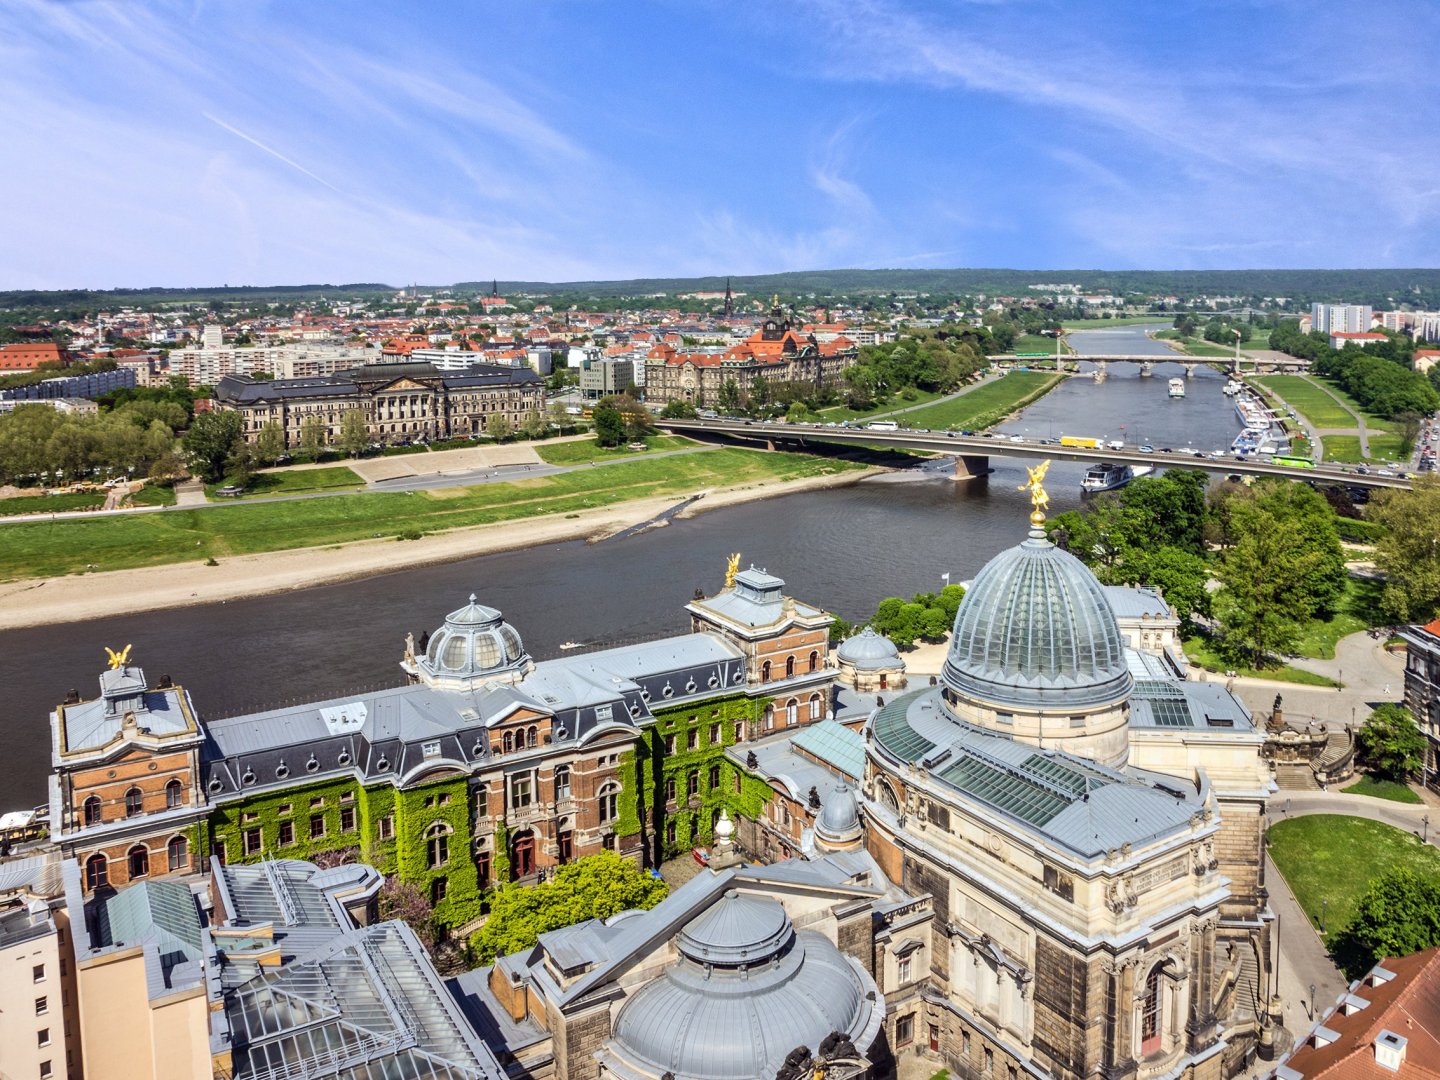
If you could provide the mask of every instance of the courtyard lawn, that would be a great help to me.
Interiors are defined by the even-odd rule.
[[[1334,687],[1337,683],[1325,676],[1287,665],[1259,669],[1233,664],[1224,658],[1208,638],[1197,636],[1185,639],[1183,645],[1184,651],[1189,661],[1210,672],[1221,673],[1233,670],[1237,676],[1273,680],[1313,686]]]
[[[1336,642],[1341,638],[1387,621],[1378,606],[1383,584],[1373,579],[1349,577],[1346,581],[1344,594],[1334,615],[1328,619],[1312,619],[1303,626],[1294,650],[1296,655],[1316,659],[1334,659]]]
[[[348,466],[326,467],[254,473],[240,498],[252,498],[314,493],[346,488],[362,488],[366,482]],[[219,485],[206,485],[206,496],[214,499],[217,488],[235,482],[229,476]]]
[[[106,495],[101,492],[71,492],[69,493],[22,496],[0,499],[0,516],[65,512],[94,509],[104,505]]]
[[[761,484],[859,471],[863,465],[805,455],[722,448],[689,454],[625,461],[556,475],[429,492],[366,492],[300,500],[227,504],[141,515],[17,523],[5,526],[0,551],[0,580],[80,572],[90,563],[108,570],[350,542],[374,538],[435,531],[600,507],[653,496],[684,496],[712,486]]]
[[[1332,944],[1353,918],[1359,901],[1373,879],[1392,868],[1404,866],[1424,875],[1440,877],[1440,850],[1423,843],[1418,836],[1381,822],[1343,815],[1313,815],[1278,821],[1268,830],[1270,855],[1309,918],[1318,930],[1322,908],[1322,901],[1326,901],[1326,938]]]
[[[1010,372],[1001,378],[946,401],[903,414],[905,424],[911,428],[980,430],[1002,421],[1013,412],[1041,396],[1060,382],[1065,376],[1044,372]]]
[[[549,464],[558,466],[590,464],[596,462],[612,462],[622,459],[636,457],[648,452],[683,449],[700,445],[691,439],[673,435],[654,435],[642,439],[646,446],[646,451],[634,451],[626,443],[614,448],[600,448],[594,439],[587,439],[540,445],[535,447],[537,453],[542,460]]]
[[[148,484],[129,495],[129,506],[173,506],[176,502],[176,495],[173,487]]]
[[[1404,784],[1389,780],[1377,779],[1366,775],[1358,782],[1342,789],[1344,793],[1354,794],[1384,799],[1401,803],[1414,804],[1421,804],[1423,801],[1420,796]]]

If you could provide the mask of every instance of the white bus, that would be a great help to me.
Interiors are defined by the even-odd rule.
[[[887,432],[894,431],[898,431],[899,427],[898,423],[894,421],[873,421],[866,425],[867,430]]]

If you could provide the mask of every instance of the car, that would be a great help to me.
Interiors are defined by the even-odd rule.
[[[1168,454],[1176,452],[1170,448],[1161,448],[1160,453]]]
[[[1009,437],[1009,441],[1013,443],[1023,443],[1025,440],[1024,436],[1020,435],[1013,435]]]
[[[975,431],[962,429],[959,434],[963,436],[972,437],[975,435]]]
[[[1150,444],[1146,443],[1141,445],[1138,449],[1140,453],[1155,453],[1155,448]]]
[[[1388,477],[1392,478],[1396,476],[1396,473],[1388,469],[1379,469],[1376,474],[1379,476]]]
[[[1195,458],[1205,460],[1208,456],[1204,452],[1200,451],[1196,451],[1193,455]]]
[[[1362,465],[1363,466],[1358,466],[1355,470],[1356,474],[1367,475],[1370,473],[1370,469]]]

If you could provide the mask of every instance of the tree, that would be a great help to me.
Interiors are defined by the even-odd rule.
[[[283,429],[279,421],[271,420],[264,424],[258,434],[254,450],[255,459],[263,465],[274,465],[285,453],[285,441]]]
[[[1421,767],[1425,750],[1425,738],[1408,709],[1403,705],[1395,703],[1383,703],[1375,708],[1357,733],[1358,754],[1361,759],[1374,773],[1402,784]]]
[[[1299,624],[1313,616],[1316,601],[1306,587],[1324,556],[1305,548],[1301,532],[1293,520],[1279,516],[1257,502],[1235,504],[1230,515],[1235,541],[1220,557],[1215,570],[1222,587],[1214,598],[1214,612],[1225,634],[1220,645],[1233,655],[1248,654],[1252,667],[1262,667],[1272,655],[1282,653],[1290,647],[1299,633]]]
[[[1315,615],[1329,616],[1343,595],[1348,573],[1333,511],[1326,499],[1309,486],[1282,480],[1265,480],[1255,486],[1257,504],[1293,527],[1303,550],[1315,557],[1301,586],[1313,602]]]
[[[698,415],[694,405],[677,399],[668,402],[662,411],[661,416],[667,419],[694,419]]]
[[[641,439],[653,432],[650,414],[636,399],[625,394],[608,396],[601,399],[598,406],[605,406],[613,409],[620,414],[624,428],[625,437],[631,440]]]
[[[739,410],[741,401],[741,396],[738,382],[732,377],[727,377],[722,384],[718,394],[718,401],[719,411],[728,415],[733,414]]]
[[[1337,953],[1345,957],[1347,970],[1353,974],[1367,970],[1381,958],[1400,958],[1440,944],[1440,880],[1406,867],[1397,867],[1374,879],[1360,900],[1354,917],[1337,942]]]
[[[1367,519],[1385,527],[1387,531],[1376,543],[1375,563],[1386,579],[1381,605],[1388,616],[1397,621],[1426,621],[1440,610],[1440,477],[1426,475],[1414,480],[1412,491],[1384,490],[1375,492],[1367,511]]]
[[[544,415],[537,410],[531,410],[525,414],[519,428],[520,434],[525,438],[531,440],[543,439],[549,434],[550,426]]]
[[[503,414],[496,414],[489,418],[485,431],[497,442],[503,442],[511,438],[515,433],[514,426],[508,417]]]
[[[300,446],[305,453],[313,457],[317,456],[326,444],[326,430],[324,424],[318,416],[307,416],[302,422],[300,429]]]
[[[342,416],[338,441],[339,445],[346,454],[352,457],[358,456],[369,445],[370,437],[365,417],[360,408],[350,408]]]
[[[232,456],[236,443],[242,440],[242,420],[238,411],[216,410],[197,415],[184,437],[184,448],[191,460],[193,468],[205,481],[213,483],[222,479],[227,462]]]
[[[597,446],[606,447],[617,447],[625,440],[625,422],[618,409],[601,404],[594,409],[593,417],[595,424]]]
[[[1210,577],[1210,569],[1205,560],[1187,551],[1172,547],[1163,547],[1145,555],[1138,565],[1140,583],[1156,588],[1181,619],[1181,632],[1187,635],[1195,633],[1195,617],[1209,615],[1211,608],[1211,595],[1207,587]]]
[[[626,910],[651,908],[666,896],[668,886],[617,853],[604,851],[558,868],[549,881],[526,887],[508,885],[498,888],[492,896],[490,914],[484,927],[469,939],[472,954],[479,963],[489,963],[500,957],[534,946],[541,934],[593,918],[604,919]]]

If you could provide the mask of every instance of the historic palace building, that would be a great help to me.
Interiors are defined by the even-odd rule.
[[[477,364],[461,372],[440,371],[429,363],[387,363],[366,365],[334,376],[257,381],[247,376],[225,376],[215,387],[214,407],[240,412],[246,439],[254,443],[267,423],[278,423],[288,448],[300,447],[305,423],[318,419],[327,444],[337,440],[346,413],[361,410],[371,440],[381,443],[459,438],[486,433],[497,418],[505,418],[512,431],[530,414],[544,412],[544,383],[532,368]]]
[[[737,395],[749,395],[757,378],[772,386],[789,383],[815,390],[839,386],[844,370],[855,362],[858,350],[853,342],[842,336],[823,343],[800,334],[778,305],[758,331],[741,343],[724,350],[678,351],[667,343],[656,346],[646,357],[645,388],[647,400],[655,403],[684,402],[698,407],[715,408],[725,400],[722,391],[731,382]]]
[[[650,864],[709,841],[722,809],[757,812],[769,789],[724,755],[727,747],[824,718],[831,710],[830,614],[784,595],[784,581],[761,570],[732,568],[725,589],[687,604],[692,632],[631,646],[535,663],[502,613],[471,600],[418,644],[408,639],[402,662],[409,686],[202,723],[181,686],[151,686],[126,653],[117,655],[93,701],[74,695],[51,716],[54,745],[50,817],[54,839],[83,867],[86,891],[205,867],[209,855],[234,863],[352,849],[381,869],[423,889],[447,925],[464,925],[478,916],[491,883],[532,880],[548,868],[607,848]]]

